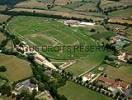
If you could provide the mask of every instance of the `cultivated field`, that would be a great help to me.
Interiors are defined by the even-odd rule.
[[[10,81],[12,82],[15,81],[19,80],[24,79],[31,76],[32,74],[31,68],[30,67],[30,63],[24,60],[22,60],[14,56],[4,55],[5,54],[0,54],[0,67],[2,65],[6,67],[7,71],[5,72],[0,72],[0,75],[6,78]]]
[[[27,1],[21,2],[15,5],[15,7],[17,7],[17,8],[28,8],[28,9],[47,9],[47,5],[51,3],[52,4],[51,2],[48,3],[48,2],[38,2],[38,1],[46,1],[46,0],[39,0],[37,1],[37,0],[35,1],[35,0],[27,0]],[[47,0],[48,1],[48,0]],[[50,1],[51,1],[51,0]]]
[[[86,88],[76,84],[72,82],[70,82],[68,81],[65,86],[62,87],[58,89],[59,93],[66,96],[68,99],[69,100],[83,100],[81,99],[86,100],[88,100],[88,98],[91,100],[111,100],[111,99],[96,92],[90,90]]]
[[[107,72],[108,76],[112,76],[110,77],[117,79],[115,78],[120,78],[120,79],[125,81],[128,82],[132,83],[132,77],[131,79],[132,75],[132,72],[131,74],[132,69],[131,65],[126,65],[122,66],[120,68],[116,68],[111,66],[107,66],[105,72],[106,74]]]
[[[123,5],[123,3],[119,2],[112,1],[108,0],[101,0],[101,5],[100,6],[104,9],[105,8],[117,6]]]

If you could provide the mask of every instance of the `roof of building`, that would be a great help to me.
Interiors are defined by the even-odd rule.
[[[125,88],[127,88],[128,84],[127,82],[123,81],[119,81],[111,79],[108,77],[101,76],[97,78],[98,81],[102,81],[106,84],[113,87],[114,88],[120,87]]]

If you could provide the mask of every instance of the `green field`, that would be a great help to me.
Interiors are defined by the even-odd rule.
[[[56,20],[45,18],[39,17],[19,16],[20,17],[16,17],[9,22],[9,26],[8,27],[11,32],[22,38],[28,42],[30,44],[32,44],[38,46],[70,46],[72,47],[65,47],[64,49],[57,51],[56,52],[57,47],[52,47],[52,49],[43,52],[39,51],[43,54],[50,59],[62,60],[77,59],[77,61],[74,65],[70,66],[67,70],[72,72],[76,75],[80,74],[85,71],[92,67],[94,67],[100,64],[103,60],[105,56],[106,54],[107,56],[107,50],[106,52],[97,50],[89,51],[85,51],[85,49],[84,48],[81,52],[79,49],[75,49],[76,50],[74,53],[74,48],[73,46],[78,45],[89,46],[93,46],[95,47],[99,45],[91,38],[91,34],[92,35],[96,33],[94,31],[93,33],[89,31],[91,27],[82,28],[80,27],[69,27],[63,24],[62,21],[63,20]],[[99,30],[100,32],[107,32],[103,27],[96,24],[95,29]],[[109,35],[106,33],[105,37],[106,36]]]
[[[105,73],[109,75],[111,77],[116,78],[114,79],[118,78],[127,82],[128,82],[132,83],[132,77],[131,79],[132,75],[132,71],[131,73],[132,69],[132,66],[130,65],[124,65],[119,68],[117,68],[110,66],[106,66],[106,68]]]
[[[127,17],[131,18],[132,14],[131,10],[132,12],[132,8],[127,8],[129,9],[119,10],[115,11],[109,14],[110,16],[115,17],[125,17],[123,18]]]
[[[76,60],[76,63],[67,68],[66,71],[70,71],[71,72],[75,75],[77,75],[81,74],[86,71],[90,71],[91,69],[96,67],[97,66],[101,64],[104,59],[104,57],[109,53],[105,52],[101,51],[103,52],[101,54],[100,52],[95,54],[93,53],[92,53],[86,57],[79,59]]]
[[[22,60],[14,56],[4,55],[5,54],[0,54],[0,66],[5,66],[7,70],[6,72],[0,72],[0,75],[6,78],[10,81],[12,82],[15,81],[24,79],[30,77],[32,75],[32,71],[30,67],[30,63],[24,60]]]
[[[65,46],[65,45],[69,46],[78,45],[90,45],[95,46],[96,42],[92,40],[92,38],[88,35],[91,34],[87,28],[75,28],[69,27],[63,24],[63,23],[56,20],[44,18],[38,17],[34,17],[18,16],[20,17],[15,17],[9,24],[9,30],[13,33],[33,44],[39,46],[44,46],[42,45],[50,46],[48,45],[52,46],[61,45]],[[86,52],[70,52],[66,50],[61,50],[57,52],[56,51],[54,52],[52,51],[44,52],[45,55],[52,58],[61,59],[72,59],[80,57],[86,56],[89,54]]]
[[[68,81],[65,86],[62,87],[58,89],[59,93],[66,96],[68,99],[69,100],[111,100],[111,98],[109,98],[103,95],[96,92],[90,90],[84,87],[78,85],[72,82],[70,82]]]

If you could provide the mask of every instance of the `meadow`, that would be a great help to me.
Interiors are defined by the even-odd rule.
[[[76,60],[78,61],[67,69],[65,69],[72,72],[76,75],[78,75],[87,70],[90,68],[94,67],[101,63],[106,55],[107,55],[107,50],[106,52],[94,49],[92,52],[84,49],[81,51],[80,49],[76,49],[76,51],[74,51],[74,46],[84,46],[82,47],[88,46],[95,47],[99,45],[91,36],[96,33],[94,32],[90,32],[90,29],[94,27],[83,27],[85,28],[79,27],[70,27],[63,24],[63,20],[59,20],[48,18],[41,17],[21,16],[17,16],[19,17],[14,17],[9,23],[8,29],[13,33],[19,37],[23,39],[30,44],[33,45],[40,47],[43,46],[51,46],[51,49],[46,50],[44,51],[40,51],[41,53],[49,59],[64,60]],[[100,32],[106,32],[106,31],[103,27],[96,25],[94,28],[98,30],[98,28]],[[57,46],[67,46],[63,49],[60,49],[58,50]],[[57,52],[56,50],[57,48]]]
[[[93,53],[90,54],[86,57],[81,58],[76,60],[76,63],[75,63],[66,69],[66,71],[71,72],[75,75],[79,75],[86,71],[90,71],[100,65],[103,61],[105,56],[109,54],[105,51],[101,51],[103,52],[99,52],[95,54]]]
[[[30,63],[24,60],[22,60],[14,56],[2,54],[0,54],[0,66],[5,66],[7,70],[6,72],[0,72],[0,75],[6,78],[11,82],[20,80],[30,77],[32,75],[32,71],[31,68]]]
[[[68,99],[69,100],[82,100],[83,97],[83,100],[88,100],[88,98],[91,100],[112,100],[112,99],[105,96],[94,91],[88,89],[79,85],[72,82],[70,82],[68,81],[65,86],[59,88],[58,91],[60,94],[65,95]]]
[[[129,9],[118,10],[110,13],[109,16],[116,17],[129,18],[131,18],[132,14],[131,10],[132,12],[132,8],[127,8]]]
[[[92,39],[91,37],[87,35],[87,36],[84,34],[89,34],[89,30],[87,30],[87,28],[82,29],[80,28],[75,28],[69,27],[63,24],[63,23],[56,20],[44,18],[38,17],[32,17],[20,16],[15,18],[9,22],[9,26],[8,27],[11,32],[23,38],[29,42],[35,45],[40,46],[45,46],[43,45],[50,46],[55,46],[62,45],[60,46],[67,45],[65,46],[82,45],[92,45],[94,46],[96,44]],[[43,52],[49,57],[58,59],[75,58],[85,56],[87,55],[87,52],[78,52],[76,53],[72,52],[72,53],[66,50],[62,51],[56,52]]]
[[[111,77],[115,78],[116,79],[120,79],[130,83],[132,83],[132,79],[131,76],[132,78],[132,73],[131,72],[132,68],[131,65],[124,65],[119,68],[116,68],[111,66],[107,66],[105,72],[107,74]]]

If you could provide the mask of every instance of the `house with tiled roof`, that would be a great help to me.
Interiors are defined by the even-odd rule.
[[[122,92],[128,88],[129,84],[129,83],[126,82],[121,80],[115,80],[108,77],[101,76],[96,79],[99,84],[101,84],[106,87],[111,91],[113,92],[117,90],[120,90]]]

